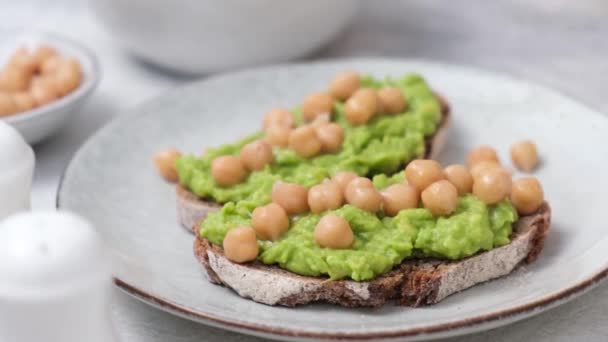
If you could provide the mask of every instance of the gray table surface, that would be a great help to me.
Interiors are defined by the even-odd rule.
[[[608,113],[608,1],[537,0],[488,1],[484,0],[462,1],[367,1],[351,27],[329,46],[314,54],[310,59],[350,56],[383,56],[430,59],[485,68],[505,72],[549,86],[575,98],[604,113]],[[33,208],[38,209],[54,207],[54,196],[60,175],[76,148],[93,132],[122,110],[188,81],[188,78],[163,73],[132,58],[117,47],[111,37],[105,33],[79,0],[44,1],[40,0],[0,0],[0,27],[23,26],[57,31],[78,39],[93,48],[100,58],[104,69],[104,78],[98,90],[80,114],[54,138],[35,148],[38,158],[33,193]],[[589,293],[562,306],[530,319],[490,331],[448,340],[453,341],[570,341],[576,339],[588,341],[608,341],[608,282]],[[125,342],[148,341],[255,341],[259,339],[201,325],[172,316],[143,304],[116,290],[111,307],[112,316],[118,336]]]

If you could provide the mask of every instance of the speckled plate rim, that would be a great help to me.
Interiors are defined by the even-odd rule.
[[[144,303],[186,319],[247,334],[265,337],[289,339],[358,340],[398,339],[419,340],[463,335],[494,328],[512,323],[554,308],[595,288],[608,277],[608,265],[594,274],[571,286],[536,300],[487,314],[440,324],[381,332],[359,333],[342,332],[336,333],[313,332],[295,329],[285,329],[269,325],[249,323],[236,320],[230,320],[211,314],[206,314],[163,297],[146,291],[115,276],[114,283],[121,290]],[[470,66],[456,65],[434,61],[414,59],[368,58],[355,58],[351,59],[332,59],[303,63],[289,63],[241,70],[209,77],[200,82],[219,79],[228,75],[232,76],[254,72],[269,71],[278,67],[300,66],[314,64],[336,64],[348,62],[404,62],[429,63],[445,67],[455,67],[473,72],[480,72],[503,79],[508,79],[533,85],[538,88],[567,99],[572,98],[540,84],[501,73]],[[66,172],[87,144],[91,143],[100,132],[110,128],[115,119],[110,121],[89,138],[74,154],[61,176],[56,196],[56,208],[61,209],[61,191]],[[594,114],[606,119],[597,112],[582,103],[574,101],[588,110],[590,115]],[[167,96],[189,85],[185,85],[169,91],[160,96]]]
[[[394,339],[412,337],[419,337],[419,339],[426,339],[462,335],[485,330],[515,322],[558,306],[583,294],[599,285],[608,275],[608,269],[604,269],[591,277],[573,286],[554,294],[526,304],[464,320],[457,320],[449,323],[433,325],[427,327],[406,329],[387,332],[359,333],[319,333],[289,329],[283,329],[265,325],[251,324],[224,319],[216,316],[203,314],[186,306],[181,305],[172,301],[146,292],[117,278],[113,282],[122,290],[136,299],[165,311],[187,319],[218,327],[264,337],[339,340],[357,340]]]

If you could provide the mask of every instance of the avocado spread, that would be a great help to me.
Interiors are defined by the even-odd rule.
[[[456,260],[509,243],[513,223],[518,219],[517,212],[507,199],[490,207],[470,194],[459,197],[457,210],[448,217],[435,217],[427,209],[421,208],[403,210],[393,217],[368,212],[347,204],[338,209],[320,214],[309,213],[290,217],[290,229],[276,241],[257,240],[260,250],[258,260],[266,264],[274,264],[298,274],[310,276],[328,276],[332,279],[350,278],[356,281],[365,281],[387,272],[405,259],[430,257]],[[396,172],[407,162],[423,155],[425,147],[424,138],[434,133],[441,118],[440,106],[428,85],[420,76],[412,74],[399,79],[375,80],[369,77],[364,78],[362,86],[374,88],[389,86],[400,88],[408,103],[407,111],[398,114],[377,116],[364,125],[352,127],[344,116],[344,103],[334,102],[332,120],[343,126],[345,138],[340,152],[304,159],[289,149],[273,147],[274,161],[262,170],[251,172],[243,182],[229,187],[223,187],[215,183],[210,171],[212,160],[223,155],[237,155],[245,144],[263,137],[261,132],[253,134],[235,143],[209,149],[203,157],[187,156],[177,159],[176,166],[181,184],[199,196],[225,204],[219,211],[209,214],[201,226],[200,235],[221,246],[226,234],[232,228],[251,225],[251,214],[254,209],[270,202],[272,186],[278,179],[310,187],[341,171],[351,171],[363,176],[372,176],[375,188],[383,189],[393,184],[405,182],[404,172]],[[337,249],[323,248],[314,243],[313,232],[322,215],[332,212],[348,221],[354,234],[354,243],[350,249]],[[297,108],[293,111],[296,124],[301,123],[300,112]]]
[[[338,101],[334,104],[332,120],[343,126],[345,137],[341,150],[333,154],[324,154],[308,159],[300,157],[290,149],[277,147],[273,148],[274,162],[259,171],[251,172],[243,182],[229,187],[223,187],[215,183],[210,171],[212,160],[223,155],[237,155],[245,144],[263,137],[261,132],[253,134],[235,143],[209,149],[203,157],[185,156],[177,160],[176,166],[181,184],[200,197],[210,199],[218,203],[236,202],[245,200],[263,205],[268,203],[272,185],[278,179],[310,187],[340,171],[352,171],[363,176],[370,176],[383,173],[391,174],[395,172],[407,162],[423,155],[425,148],[424,137],[434,133],[441,118],[440,106],[428,85],[419,75],[411,74],[399,79],[376,80],[370,77],[365,77],[362,82],[363,87],[378,88],[385,86],[394,86],[402,91],[408,103],[407,111],[398,114],[378,116],[366,124],[359,126],[351,126],[344,116],[344,104]],[[301,123],[300,113],[297,109],[293,111],[296,123]]]
[[[505,200],[493,206],[489,206],[470,194],[459,198],[458,207],[455,213],[447,217],[435,217],[427,209],[421,208],[403,210],[393,217],[378,215],[362,210],[348,204],[338,209],[321,214],[308,213],[304,215],[291,217],[289,230],[277,241],[258,241],[260,252],[258,259],[265,264],[277,264],[281,267],[298,274],[310,276],[328,275],[332,279],[350,278],[356,281],[365,281],[387,272],[407,258],[421,257],[430,257],[456,260],[509,243],[512,230],[512,223],[518,219],[517,212],[509,201]],[[207,238],[214,244],[222,245],[225,234],[234,227],[250,225],[251,204],[246,201],[237,203],[229,202],[218,212],[210,214],[201,226],[200,235]],[[355,239],[352,248],[342,250],[318,247],[313,238],[314,228],[322,216],[328,213],[334,213],[348,221],[353,231]],[[394,184],[404,177],[402,172],[393,177],[375,177],[374,184]]]

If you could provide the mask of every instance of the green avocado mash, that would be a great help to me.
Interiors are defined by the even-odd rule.
[[[185,156],[176,162],[181,184],[199,196],[225,204],[218,212],[210,213],[201,226],[200,235],[221,246],[227,232],[236,226],[251,225],[251,214],[254,209],[269,203],[273,184],[279,179],[310,187],[340,171],[352,171],[360,175],[371,176],[375,188],[382,189],[394,184],[404,182],[404,172],[395,172],[407,162],[424,154],[424,137],[434,133],[441,116],[439,104],[425,81],[419,75],[409,75],[401,79],[374,80],[368,77],[362,82],[365,87],[377,88],[389,85],[401,89],[409,104],[407,111],[399,114],[378,116],[365,125],[352,127],[345,118],[341,101],[334,104],[333,120],[344,128],[345,138],[341,150],[334,154],[326,154],[305,160],[289,149],[273,148],[275,161],[262,170],[250,173],[245,182],[229,187],[217,186],[210,173],[211,162],[217,157],[223,155],[237,155],[245,144],[262,137],[264,133],[256,133],[238,142],[208,150],[203,157]],[[343,250],[318,247],[313,238],[314,229],[322,215],[310,213],[291,217],[289,230],[277,241],[258,241],[260,252],[258,259],[265,264],[275,264],[295,273],[311,276],[328,276],[332,279],[350,278],[356,281],[369,280],[390,270],[405,259],[429,257],[456,260],[509,243],[513,223],[519,217],[508,199],[490,207],[472,195],[460,196],[457,211],[448,217],[435,217],[427,210],[422,208],[402,210],[394,217],[387,217],[381,212],[377,215],[349,205],[330,211],[348,220],[355,238],[352,248]],[[301,122],[299,110],[293,110],[296,122]]]
[[[256,133],[236,143],[209,149],[203,157],[187,156],[177,159],[176,166],[181,184],[202,198],[208,198],[220,203],[235,202],[246,200],[262,205],[268,202],[272,185],[279,179],[310,187],[340,171],[353,171],[358,174],[371,176],[384,173],[392,174],[408,161],[423,155],[425,147],[424,138],[434,132],[441,117],[440,107],[430,88],[420,76],[414,74],[398,79],[375,80],[369,77],[364,78],[363,83],[365,87],[377,88],[390,85],[401,89],[408,102],[408,108],[406,112],[394,115],[383,115],[371,120],[368,124],[354,127],[349,124],[344,115],[343,103],[339,102],[334,103],[333,120],[342,126],[346,135],[341,150],[334,154],[324,154],[308,159],[301,158],[290,149],[282,148],[273,148],[275,161],[262,170],[251,173],[244,182],[230,187],[222,187],[215,183],[210,172],[211,163],[217,157],[223,155],[236,155],[245,144],[262,137],[264,133]],[[296,122],[300,121],[298,110],[294,110]]]
[[[421,208],[404,210],[394,217],[384,217],[373,214],[350,205],[331,211],[347,220],[354,232],[355,240],[351,249],[343,250],[321,248],[314,242],[313,233],[315,227],[322,215],[309,213],[305,215],[292,217],[289,231],[278,241],[258,241],[261,252],[258,259],[266,264],[277,264],[286,269],[295,273],[311,276],[327,275],[332,279],[350,278],[356,281],[369,280],[390,270],[405,259],[413,257],[432,257],[456,260],[509,243],[513,224],[518,218],[516,211],[510,202],[506,200],[493,206],[488,206],[472,195],[460,197],[457,211],[448,217],[434,217],[428,210]],[[234,227],[251,224],[250,219],[251,208],[241,202],[237,204],[229,202],[219,212],[211,214],[202,224],[200,234],[215,244],[221,245],[225,234]],[[396,177],[383,179],[389,184],[394,183],[403,173]]]

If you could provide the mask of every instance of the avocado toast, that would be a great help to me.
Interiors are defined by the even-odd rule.
[[[338,171],[351,170],[360,175],[372,176],[384,173],[391,174],[402,168],[407,162],[416,158],[435,158],[442,149],[451,120],[450,107],[445,99],[432,91],[423,79],[414,73],[399,79],[389,79],[381,81],[369,77],[361,79],[362,86],[380,88],[387,85],[396,87],[404,93],[407,100],[407,108],[400,113],[375,118],[363,125],[351,125],[345,117],[345,101],[337,99],[332,108],[334,120],[345,128],[345,144],[349,144],[349,149],[343,153],[337,153],[334,158],[324,155],[309,159],[314,168],[303,168],[298,172],[311,174],[304,181],[293,179],[297,183],[310,186]],[[279,173],[283,171],[267,170],[252,173],[244,183],[235,186],[221,187],[214,183],[209,171],[212,158],[225,154],[236,154],[246,142],[262,137],[259,132],[235,144],[209,150],[210,155],[198,158],[187,156],[177,161],[177,168],[181,178],[176,190],[178,220],[184,228],[190,230],[209,213],[218,210],[222,204],[231,201],[239,201],[255,195],[256,190],[263,191],[257,184],[250,186],[253,178],[264,178],[263,182],[268,188],[268,182],[286,178],[290,182],[294,177],[265,177],[264,173]],[[298,161],[279,147],[278,158],[280,163],[284,162],[286,170],[291,167],[292,160]],[[356,158],[372,160],[359,165],[349,161]],[[293,111],[297,121],[302,121],[301,109]],[[347,160],[350,164],[343,167],[335,161]],[[366,131],[376,131],[375,136],[369,137]],[[247,188],[245,195],[239,194],[239,189]],[[356,150],[349,153],[351,145],[356,145]],[[385,153],[388,157],[374,157]],[[428,115],[436,110],[436,114]]]
[[[549,230],[551,213],[548,204],[544,203],[536,213],[522,217],[515,223],[513,233],[509,244],[457,261],[433,259],[406,260],[396,266],[389,272],[369,281],[360,282],[349,280],[339,280],[331,281],[326,277],[316,277],[302,276],[285,270],[275,265],[267,265],[257,261],[246,264],[238,264],[227,259],[222,248],[199,236],[194,240],[194,254],[202,266],[209,281],[232,289],[241,296],[264,304],[273,305],[293,306],[315,302],[327,302],[348,307],[378,307],[393,299],[400,305],[416,307],[435,304],[450,295],[480,283],[509,274],[521,263],[530,263],[536,260],[543,247],[545,238]]]
[[[179,221],[196,234],[194,250],[210,281],[233,289],[240,295],[265,304],[290,306],[322,301],[348,306],[379,306],[390,300],[412,306],[434,304],[451,294],[488,280],[508,274],[522,261],[533,262],[541,250],[550,224],[550,209],[543,196],[542,188],[536,179],[512,181],[512,175],[500,166],[495,151],[487,146],[476,150],[467,167],[454,164],[444,169],[438,162],[419,157],[434,157],[442,145],[449,120],[449,109],[446,103],[431,90],[420,76],[410,75],[398,80],[379,81],[350,73],[338,76],[330,86],[330,93],[313,93],[293,112],[280,109],[268,113],[264,120],[264,132],[252,135],[235,144],[208,150],[203,157],[180,157],[175,164],[181,185],[177,189]],[[396,172],[406,164],[405,172]]]
[[[208,213],[217,211],[222,205],[212,200],[208,200],[202,199],[187,189],[183,186],[178,184],[176,187],[177,213],[181,226],[189,230],[198,229],[198,223],[208,215]],[[435,159],[440,152],[444,145],[447,133],[450,123],[450,114],[449,107],[445,106],[442,111],[442,120],[439,125],[436,132],[431,136],[425,139],[426,149],[423,158]]]
[[[380,174],[370,182],[383,197],[381,209],[372,209],[353,198],[351,188],[365,178],[352,179],[344,190],[344,204],[330,209],[315,210],[313,191],[337,181],[335,177],[309,189],[308,201],[311,211],[290,215],[288,227],[272,238],[267,230],[281,213],[273,209],[273,220],[260,221],[255,211],[278,204],[284,206],[284,201],[273,196],[273,203],[246,214],[231,203],[196,226],[198,232],[194,244],[194,252],[210,281],[233,289],[240,295],[265,304],[292,306],[318,301],[323,301],[346,306],[378,306],[395,299],[400,305],[417,306],[434,304],[454,293],[486,281],[509,274],[518,264],[533,262],[541,252],[550,224],[550,208],[541,195],[532,199],[528,192],[531,176],[514,182],[512,187],[497,200],[489,199],[471,182],[458,194],[454,193],[454,205],[448,212],[440,213],[433,206],[431,197],[437,184],[448,183],[445,179],[433,182],[410,204],[391,201],[389,190],[420,186],[420,181],[407,170],[425,161],[415,160],[402,172],[389,177]],[[353,236],[346,245],[328,245],[318,234],[323,220],[331,215],[342,218]],[[248,228],[254,234],[255,252],[251,259],[239,260],[227,248],[235,249],[228,240],[231,231]],[[512,178],[500,166],[483,171],[474,182],[483,185],[485,176],[497,175]],[[246,250],[246,244],[236,244],[237,252]],[[346,233],[333,231],[333,239],[340,238]],[[452,177],[440,175],[457,184],[463,185]],[[395,203],[402,206],[394,211]],[[354,194],[364,191],[359,188]]]

